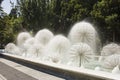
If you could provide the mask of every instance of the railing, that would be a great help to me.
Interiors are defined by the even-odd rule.
[[[10,54],[6,53],[1,53],[3,54],[0,54],[2,57],[7,59],[15,61],[19,63],[23,64],[32,68],[34,68],[41,71],[54,75],[60,77],[65,78],[67,80],[120,80],[120,75],[106,72],[100,71],[96,71],[88,69],[85,69],[77,67],[73,67],[65,65],[48,62],[44,62],[36,59],[33,60],[33,59],[23,57]]]

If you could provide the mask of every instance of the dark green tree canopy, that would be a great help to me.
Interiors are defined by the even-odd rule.
[[[120,7],[119,3],[120,5],[120,0],[102,0],[98,2],[93,6],[93,10],[91,12],[91,16],[96,20],[94,21],[99,22],[100,27],[101,25],[100,29],[104,32],[103,35],[106,34],[105,38],[107,38],[111,40],[109,41],[115,41],[115,38],[118,38],[116,36],[120,35],[120,14],[119,13]],[[109,37],[107,36],[111,36],[111,39]]]
[[[46,28],[50,29],[52,32],[57,33],[62,33],[66,35],[67,35],[72,25],[79,21],[86,20],[97,26],[97,27],[99,30],[99,31],[102,41],[103,44],[107,42],[107,41],[120,42],[120,33],[120,13],[119,15],[120,7],[120,0],[78,0],[17,0],[17,5],[13,5],[15,4],[11,2],[12,8],[10,14],[6,14],[2,9],[1,4],[3,0],[0,0],[0,37],[1,41],[0,43],[0,47],[8,43],[9,42],[14,41],[17,34],[21,31],[31,31],[32,33],[36,33],[37,31],[41,29]]]

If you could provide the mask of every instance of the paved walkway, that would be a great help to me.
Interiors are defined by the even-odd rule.
[[[7,65],[1,62],[0,63],[0,68],[1,80],[3,79],[4,80],[38,80],[30,76],[15,69],[11,67],[10,67]]]
[[[63,79],[58,77],[45,73],[35,70],[30,68],[17,63],[7,60],[3,58],[0,58],[0,80],[65,80]]]
[[[7,80],[4,76],[0,74],[0,80]]]

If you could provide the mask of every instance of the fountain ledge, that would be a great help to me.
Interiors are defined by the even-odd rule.
[[[78,77],[79,79],[79,77],[86,78],[92,80],[97,80],[95,79],[99,80],[97,79],[102,80],[109,80],[107,79],[112,80],[120,80],[120,76],[119,74],[115,74],[101,71],[96,71],[88,69],[87,69],[76,67],[69,66],[61,64],[58,64],[50,62],[45,62],[35,59],[27,58],[19,56],[6,53],[3,53],[1,54],[3,58],[7,57],[8,58],[12,58],[10,59],[16,60],[18,61],[27,63],[32,65],[35,66],[46,69],[47,70],[49,70],[64,74],[67,75],[65,74],[72,76]]]

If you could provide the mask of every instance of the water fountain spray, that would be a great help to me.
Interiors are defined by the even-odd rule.
[[[38,31],[36,35],[35,34],[35,39],[37,39],[38,43],[43,44],[41,45],[46,45],[53,37],[54,36],[52,32],[47,29],[43,29],[39,31]]]

